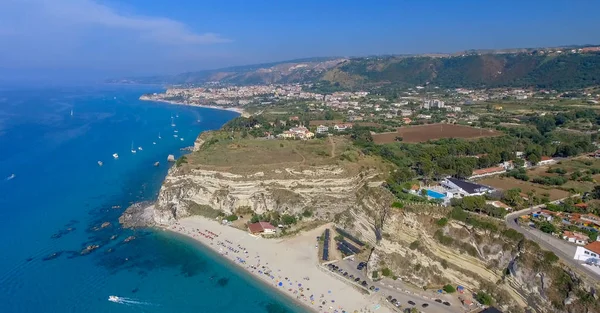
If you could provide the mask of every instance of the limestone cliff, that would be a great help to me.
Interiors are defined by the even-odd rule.
[[[229,134],[221,132],[208,132],[201,135],[195,142],[193,152],[177,162],[169,171],[161,188],[156,202],[141,212],[138,207],[128,210],[128,225],[143,213],[145,217],[152,216],[150,224],[168,225],[180,218],[208,210],[230,214],[241,208],[260,214],[270,211],[297,215],[308,209],[314,212],[316,218],[327,220],[357,203],[357,192],[365,186],[376,187],[385,179],[385,164],[380,160],[365,156],[356,151],[349,142],[342,138],[315,139],[308,141],[293,141],[232,138]],[[144,217],[144,222],[148,223],[148,219]]]
[[[356,175],[348,176],[343,167],[331,166],[325,166],[302,170],[288,167],[278,170],[273,170],[268,173],[261,172],[245,175],[241,175],[223,171],[195,169],[188,171],[183,171],[176,167],[171,169],[161,189],[157,200],[154,206],[154,221],[158,224],[170,224],[176,219],[190,215],[192,206],[207,206],[228,214],[233,213],[235,209],[242,207],[250,207],[257,215],[269,211],[276,211],[297,214],[308,208],[313,209],[318,215],[335,214],[342,211],[356,203],[356,191],[368,182],[375,178],[379,173],[373,170],[366,170]]]

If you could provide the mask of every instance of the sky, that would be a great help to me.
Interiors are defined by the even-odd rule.
[[[557,46],[572,44],[600,44],[600,28],[597,15],[600,10],[600,0],[505,0],[501,1],[481,0],[302,0],[256,0],[252,1],[228,0],[0,0],[0,78],[27,78],[50,79],[57,77],[110,77],[172,74],[182,72],[318,56],[359,56],[383,54],[454,52],[469,49],[486,49]]]

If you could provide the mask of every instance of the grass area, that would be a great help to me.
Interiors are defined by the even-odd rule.
[[[526,194],[531,191],[536,195],[548,195],[550,201],[552,201],[563,198],[568,197],[570,194],[566,191],[537,184],[531,182],[527,182],[513,178],[509,177],[494,177],[492,178],[488,178],[478,181],[479,183],[503,190],[505,191],[510,189],[517,188],[521,189],[521,192]]]
[[[224,213],[218,210],[212,208],[211,206],[207,205],[200,205],[192,201],[188,201],[188,212],[192,215],[197,215],[206,217],[212,219],[214,219],[220,216],[224,216]]]
[[[201,137],[205,142],[200,150],[187,155],[187,163],[182,163],[180,167],[221,170],[238,174],[251,174],[261,172],[266,176],[268,171],[276,170],[284,171],[288,168],[302,166],[310,171],[310,167],[332,165],[340,165],[347,169],[349,174],[355,174],[365,167],[379,167],[382,160],[367,156],[362,156],[349,140],[340,136],[335,136],[321,139],[301,140],[278,140],[259,138],[243,138],[239,135],[220,131],[204,133]],[[347,158],[347,154],[352,154],[355,158]]]

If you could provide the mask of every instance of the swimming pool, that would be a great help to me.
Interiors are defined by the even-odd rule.
[[[432,198],[438,199],[442,199],[446,197],[445,195],[431,190],[426,190],[428,196]]]

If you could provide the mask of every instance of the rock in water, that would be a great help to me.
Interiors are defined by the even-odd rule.
[[[174,155],[171,154],[167,156],[169,157],[167,158],[168,162],[175,162],[176,160]]]
[[[90,253],[100,247],[98,246],[100,245],[90,245],[88,246],[80,252],[81,255],[85,255]]]
[[[154,166],[157,167],[161,164],[157,161],[157,162],[154,163]]]
[[[112,224],[109,222],[105,222],[101,224],[101,228],[105,228],[110,226]]]

